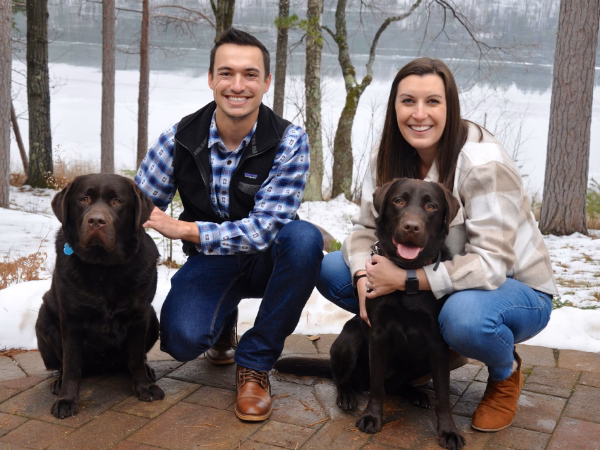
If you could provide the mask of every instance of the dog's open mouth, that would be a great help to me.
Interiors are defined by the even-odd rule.
[[[406,244],[399,243],[392,239],[393,244],[397,247],[397,253],[400,258],[407,260],[412,260],[416,258],[423,249],[422,247],[419,247],[409,242],[405,243]]]

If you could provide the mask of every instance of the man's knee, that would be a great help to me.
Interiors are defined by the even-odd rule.
[[[188,327],[169,324],[161,324],[160,337],[161,343],[160,347],[162,351],[167,353],[177,360],[183,362],[192,360],[196,358],[206,351],[210,346],[210,337],[199,333],[195,330]]]
[[[285,225],[280,231],[277,236],[276,241],[281,247],[288,247],[293,248],[295,252],[300,252],[306,256],[315,255],[322,260],[323,240],[323,236],[317,227],[310,223],[302,220],[295,220]]]

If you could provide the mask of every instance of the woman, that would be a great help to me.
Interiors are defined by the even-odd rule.
[[[460,211],[452,222],[446,242],[454,257],[433,270],[433,264],[416,271],[420,290],[432,290],[437,299],[449,295],[439,316],[441,332],[451,348],[463,355],[482,361],[488,366],[489,378],[484,396],[472,418],[472,427],[481,431],[497,431],[510,426],[514,417],[522,385],[521,360],[514,350],[514,344],[530,338],[545,327],[550,317],[552,296],[557,290],[547,250],[530,209],[530,201],[523,189],[518,169],[497,140],[486,130],[461,118],[457,86],[449,69],[440,59],[420,58],[409,63],[398,72],[392,84],[380,146],[372,158],[364,181],[361,208],[354,220],[354,229],[343,244],[342,251],[328,254],[323,261],[318,288],[325,297],[350,312],[357,313],[368,322],[365,303],[369,299],[397,290],[405,290],[406,272],[382,256],[376,255],[369,261],[371,245],[375,242],[375,213],[372,203],[373,189],[397,177],[408,177],[439,182],[451,190],[460,203]],[[355,286],[358,300],[353,293]]]

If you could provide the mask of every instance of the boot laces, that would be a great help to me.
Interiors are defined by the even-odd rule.
[[[267,371],[259,371],[243,367],[240,367],[239,377],[240,387],[244,385],[247,382],[255,382],[259,384],[264,390],[269,391],[269,376]]]

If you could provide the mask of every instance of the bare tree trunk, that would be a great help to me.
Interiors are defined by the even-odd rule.
[[[12,61],[11,46],[12,24],[12,1],[0,1],[0,207],[5,208],[9,208],[9,186],[10,164],[10,132],[11,76]]]
[[[356,72],[350,57],[346,26],[346,10],[347,0],[338,0],[335,17],[336,32],[334,34],[328,27],[323,27],[334,39],[338,47],[338,59],[344,78],[346,93],[346,101],[339,120],[334,141],[334,167],[332,183],[332,196],[335,197],[342,193],[351,200],[351,187],[353,176],[352,127],[360,98],[364,91],[371,83],[373,76],[372,66],[375,59],[378,41],[381,35],[391,23],[405,19],[412,14],[417,7],[421,4],[422,0],[415,0],[407,12],[398,16],[388,17],[379,27],[374,37],[370,47],[369,59],[366,65],[367,73],[359,84],[356,78]]]
[[[48,15],[47,0],[26,0],[27,18],[27,90],[29,117],[29,159],[28,184],[34,187],[49,187],[48,176],[53,173],[52,147],[51,136],[49,78],[48,59]]]
[[[539,226],[543,234],[567,235],[577,232],[587,234],[586,219],[586,195],[589,165],[590,137],[593,89],[595,70],[595,64],[600,18],[600,0],[580,0],[575,8],[568,0],[561,0],[554,67],[547,155],[542,207]]]
[[[284,109],[285,87],[287,63],[288,38],[289,30],[288,17],[289,19],[289,0],[279,0],[279,15],[276,22],[278,30],[277,39],[276,58],[276,62],[274,78],[274,98],[273,109],[276,114],[283,116]]]
[[[215,18],[215,28],[216,30],[214,42],[216,43],[220,38],[222,34],[232,26],[235,7],[235,0],[211,0],[211,5]]]
[[[115,93],[115,4],[114,0],[103,0],[103,15],[102,32],[103,38],[102,61],[102,96],[101,119],[101,173],[114,173],[114,115]]]
[[[306,119],[305,128],[309,138],[311,167],[304,195],[304,201],[323,201],[322,191],[323,169],[323,153],[321,119],[321,62],[323,43],[323,39],[321,31],[321,22],[324,0],[308,0],[307,17],[308,22],[306,40],[305,96],[305,105]]]
[[[24,169],[24,173],[27,174],[29,169],[29,165],[27,156],[22,139],[16,115],[13,104],[11,99],[10,105],[11,119],[12,124],[15,137],[22,161]]]
[[[139,167],[147,151],[148,143],[148,125],[149,103],[149,18],[149,0],[143,0],[142,7],[143,8],[142,15],[141,38],[140,45],[140,74],[138,104],[138,141],[137,150],[136,167]]]

